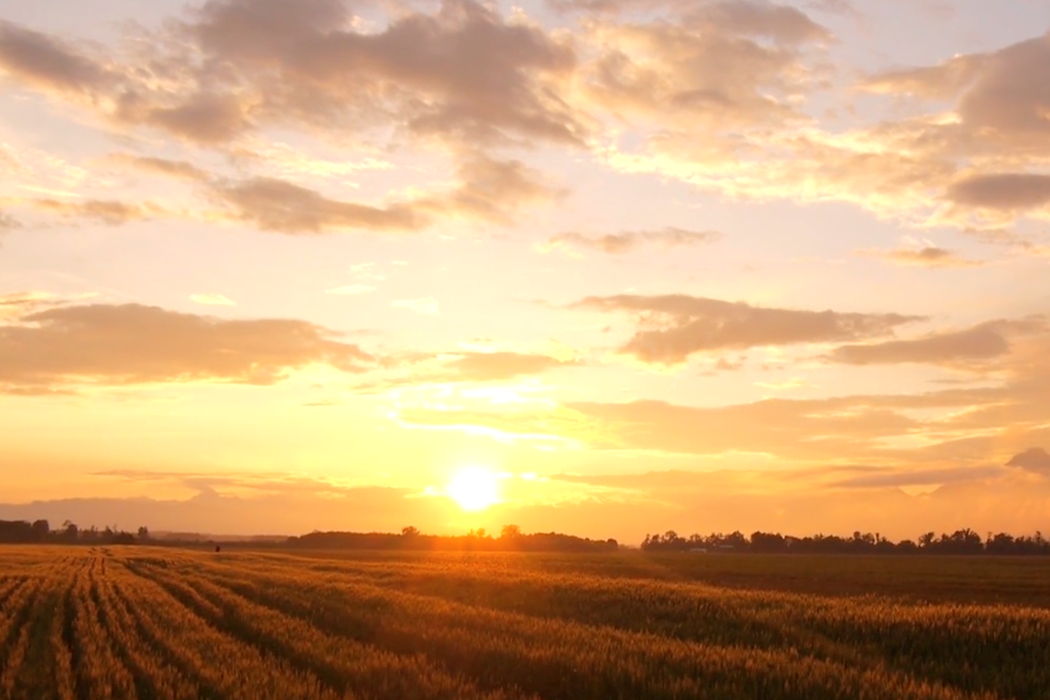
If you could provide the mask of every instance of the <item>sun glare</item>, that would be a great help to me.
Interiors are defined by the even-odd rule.
[[[446,487],[446,494],[452,499],[463,509],[467,511],[480,511],[499,502],[499,492],[496,475],[486,469],[479,467],[469,467],[460,470],[452,478]]]

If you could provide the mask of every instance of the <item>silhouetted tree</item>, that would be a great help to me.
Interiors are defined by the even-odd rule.
[[[521,531],[519,526],[514,524],[508,524],[501,527],[500,539],[512,540],[521,536]]]

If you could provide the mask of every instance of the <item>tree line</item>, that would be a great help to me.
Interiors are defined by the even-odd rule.
[[[498,536],[494,536],[482,528],[471,530],[467,535],[434,535],[424,534],[414,527],[406,527],[399,533],[315,532],[298,537],[289,538],[288,546],[312,549],[358,549],[426,551],[497,551],[598,552],[616,551],[620,545],[615,539],[595,540],[555,532],[523,534],[517,525],[504,525]]]
[[[406,527],[399,533],[319,531],[278,541],[221,542],[222,546],[283,547],[306,549],[358,549],[381,550],[598,552],[618,550],[619,545],[615,539],[593,540],[555,532],[523,534],[517,525],[505,525],[497,537],[480,528],[463,535],[426,535],[414,527]],[[146,527],[140,527],[134,534],[109,525],[101,530],[94,527],[84,529],[69,521],[54,531],[47,520],[31,521],[0,521],[0,543],[35,544],[144,544],[169,546],[215,544],[212,540],[205,541],[189,536],[154,538]]]
[[[70,521],[65,521],[60,529],[52,529],[49,520],[40,519],[33,521],[10,521],[0,520],[0,543],[40,544],[44,543],[129,544],[146,542],[150,540],[148,528],[142,526],[134,533],[121,530],[114,526],[107,526],[101,530],[94,526],[82,529]]]
[[[1007,533],[989,533],[983,538],[971,529],[965,528],[949,533],[926,532],[914,540],[906,539],[894,542],[878,533],[854,532],[851,537],[821,534],[802,537],[757,531],[748,536],[740,532],[682,536],[672,530],[663,534],[647,535],[641,545],[642,551],[653,552],[816,554],[871,554],[1050,555],[1050,542],[1039,531],[1031,536],[1016,537]],[[606,552],[619,550],[620,544],[614,539],[590,539],[556,532],[524,534],[517,525],[505,525],[497,536],[480,528],[463,535],[426,535],[414,527],[404,527],[400,533],[321,531],[277,541],[245,543],[251,546],[268,546],[304,549],[352,549],[430,551]],[[82,528],[67,520],[54,530],[48,520],[24,521],[0,521],[0,543],[44,544],[149,544],[160,545],[201,544],[201,540],[186,537],[154,539],[146,526],[130,533],[115,526]]]
[[[983,538],[971,529],[965,528],[949,533],[937,534],[931,531],[922,534],[916,540],[906,539],[894,542],[877,533],[855,531],[851,537],[818,534],[801,538],[782,534],[757,531],[747,536],[738,531],[728,534],[717,533],[704,536],[698,534],[682,537],[672,530],[663,534],[647,535],[641,546],[644,552],[698,552],[808,553],[849,554],[948,554],[967,555],[982,554],[1005,555],[1050,555],[1050,543],[1039,531],[1032,536],[1016,537],[1007,533],[988,534]]]

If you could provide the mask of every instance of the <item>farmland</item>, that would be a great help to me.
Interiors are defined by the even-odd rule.
[[[904,557],[712,556],[620,554],[575,555],[450,553],[288,554],[265,552],[201,552],[149,547],[0,547],[0,699],[187,698],[558,699],[638,698],[783,699],[1044,699],[1050,686],[1050,564],[1043,559]]]

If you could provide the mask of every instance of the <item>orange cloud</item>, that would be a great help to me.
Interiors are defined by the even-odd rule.
[[[753,347],[832,342],[864,339],[890,335],[896,327],[922,320],[921,317],[892,314],[872,314],[824,312],[756,307],[747,304],[679,295],[648,297],[628,295],[609,297],[590,297],[575,303],[570,308],[635,314],[641,327],[620,350],[646,362],[672,364],[684,362],[693,354],[721,350],[741,350]]]
[[[112,226],[118,226],[133,221],[145,220],[169,214],[164,208],[152,203],[132,204],[114,200],[105,200],[93,199],[65,201],[53,199],[36,199],[28,201],[31,206],[42,211],[56,214],[65,218],[81,218]]]
[[[359,391],[372,391],[431,384],[483,383],[507,381],[529,376],[536,376],[562,367],[579,366],[578,362],[545,355],[502,351],[504,352],[459,352],[440,355],[412,357],[406,364],[411,367],[407,375],[378,380],[354,388]]]
[[[84,94],[91,94],[112,83],[113,77],[102,66],[53,37],[21,27],[3,20],[0,24],[0,70],[11,76],[43,89]]]
[[[155,157],[148,157],[122,153],[116,153],[109,156],[109,160],[115,163],[132,167],[151,173],[192,181],[204,181],[210,179],[210,175],[205,171],[186,161],[176,161]]]
[[[965,330],[935,333],[919,338],[868,344],[845,345],[837,348],[827,356],[828,361],[859,365],[922,363],[952,366],[965,366],[969,363],[978,363],[1007,355],[1011,351],[1007,335],[1031,333],[1046,330],[1047,325],[1044,319],[1035,318],[1025,321],[991,321]]]
[[[1036,472],[1050,475],[1050,454],[1046,449],[1038,448],[1031,448],[1022,453],[1015,455],[1007,464],[1007,466],[1021,467],[1021,468]]]
[[[951,184],[947,191],[947,198],[955,204],[981,209],[998,210],[1016,212],[1043,207],[1050,202],[1050,175],[1009,173],[996,173],[970,175]]]
[[[894,264],[904,266],[934,268],[965,268],[982,266],[985,262],[963,258],[953,251],[935,246],[930,245],[920,248],[899,248],[891,250],[864,250],[859,253],[869,257],[881,259]]]
[[[544,250],[549,250],[560,247],[587,248],[610,254],[623,254],[648,244],[666,248],[710,243],[720,238],[722,234],[712,231],[693,231],[672,227],[657,230],[647,231],[628,231],[591,237],[578,232],[565,232],[549,238]]]
[[[234,220],[252,224],[261,230],[292,234],[318,234],[340,229],[361,229],[383,231],[412,231],[422,229],[430,223],[430,219],[407,204],[394,204],[387,207],[377,207],[330,199],[312,190],[285,181],[268,178],[255,178],[251,180],[213,183],[210,190],[215,199],[227,207],[228,216]]]
[[[0,385],[7,389],[88,385],[121,385],[169,382],[206,381],[266,385],[280,381],[293,370],[321,363],[346,372],[361,372],[374,362],[374,358],[357,346],[338,341],[334,332],[306,322],[293,320],[225,320],[132,304],[119,306],[96,304],[57,307],[23,314],[14,322],[0,327]]]
[[[196,294],[191,294],[190,298],[193,302],[204,305],[219,306],[236,306],[235,302],[224,295],[211,293],[200,293]]]

